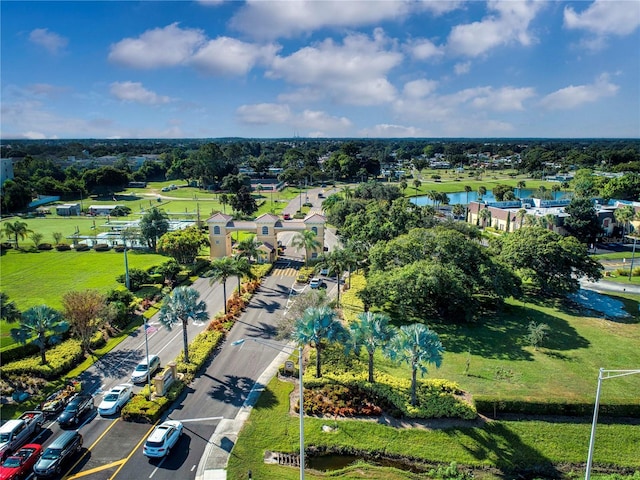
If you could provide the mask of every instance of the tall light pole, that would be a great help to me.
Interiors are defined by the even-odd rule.
[[[304,480],[305,462],[304,435],[304,413],[303,398],[304,394],[303,379],[303,346],[301,345],[297,347],[298,352],[299,372],[299,438],[300,460],[300,480]],[[263,341],[256,338],[250,338],[246,339],[242,338],[231,343],[231,345],[236,346],[244,344],[246,340],[254,341],[255,342],[280,351],[286,351],[283,349],[290,349],[295,350],[296,347],[289,345],[272,342]]]
[[[631,261],[630,265],[629,278],[628,276],[629,281],[631,281],[633,269],[636,246],[637,238],[636,236],[633,236],[633,245]]]
[[[588,454],[585,477],[585,480],[590,480],[594,446],[598,415],[599,405],[599,400],[601,391],[602,381],[606,379],[614,378],[636,374],[640,374],[640,369],[632,370],[606,370],[600,367],[599,372],[595,403],[590,438]]]

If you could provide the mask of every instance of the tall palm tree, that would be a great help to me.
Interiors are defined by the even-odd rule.
[[[234,266],[235,274],[238,280],[238,294],[241,294],[241,281],[244,276],[252,280],[255,276],[251,267],[251,262],[245,257],[239,257],[234,257]]]
[[[304,313],[302,317],[296,320],[292,333],[292,339],[301,345],[306,343],[316,349],[316,378],[321,378],[322,374],[321,365],[321,357],[322,351],[327,343],[339,342],[345,344],[348,342],[349,338],[348,332],[337,318],[336,312],[327,307],[322,307],[318,308],[310,307]]]
[[[527,214],[527,213],[526,209],[522,208],[518,210],[516,214],[516,217],[519,221],[519,228],[522,228],[524,220]]]
[[[629,223],[636,217],[635,208],[631,205],[626,205],[618,208],[614,212],[614,217],[617,223],[623,223],[623,235],[629,231]]]
[[[481,220],[483,228],[487,226],[487,221],[489,224],[488,226],[490,226],[491,220],[491,213],[489,209],[487,208],[483,208],[479,213],[479,219]]]
[[[477,198],[478,204],[478,211],[477,213],[478,217],[477,221],[479,224],[480,216],[480,206],[483,196],[486,195],[487,191],[486,187],[482,186],[479,186],[477,191],[478,195],[478,200]]]
[[[553,199],[555,200],[557,196],[557,192],[560,192],[561,190],[561,185],[559,184],[554,184],[551,189],[551,190],[553,193]]]
[[[469,194],[472,190],[472,187],[468,185],[464,185],[464,190],[466,194],[465,216],[465,221],[468,221],[468,212],[469,198]]]
[[[321,260],[320,264],[328,268],[330,272],[332,272],[336,275],[337,287],[337,305],[339,308],[340,302],[340,282],[343,272],[348,268],[349,260],[349,254],[343,249],[338,249],[330,252]]]
[[[28,223],[17,220],[13,222],[5,222],[3,226],[3,230],[7,237],[13,237],[16,249],[20,248],[19,247],[19,242],[18,238],[22,239],[26,238],[28,234],[33,233],[28,227]]]
[[[311,230],[305,230],[295,234],[292,238],[291,244],[294,248],[298,249],[304,249],[305,253],[305,266],[308,265],[308,255],[309,251],[314,251],[318,249],[322,246],[315,232]]]
[[[422,375],[428,372],[427,365],[434,364],[437,369],[441,365],[444,349],[437,334],[422,324],[411,324],[400,327],[387,345],[386,353],[392,360],[409,364],[412,372],[411,387],[411,406],[416,404],[417,372],[419,369]]]
[[[226,193],[221,193],[219,196],[219,200],[223,207],[223,214],[226,214],[226,205],[230,203],[230,199],[228,194]]]
[[[258,259],[259,253],[258,247],[259,245],[256,241],[256,235],[250,235],[236,244],[236,248],[238,251],[240,257],[246,257],[250,261],[253,259]]]
[[[4,292],[0,292],[0,319],[4,320],[11,323],[17,321],[21,318],[21,313],[13,301],[10,301],[8,296]]]
[[[421,182],[418,178],[414,179],[412,183],[416,191],[416,198],[418,195],[418,189],[419,189],[421,185]]]
[[[162,325],[170,331],[176,323],[181,323],[183,330],[183,337],[184,357],[185,363],[190,363],[189,358],[187,328],[190,319],[195,323],[201,323],[208,320],[209,316],[205,302],[199,299],[200,295],[198,291],[190,287],[182,286],[175,289],[168,295],[164,298],[162,306],[159,313],[158,319]]]
[[[521,197],[521,190],[526,187],[526,182],[522,180],[517,183],[518,193],[517,197]]]
[[[405,191],[408,186],[407,182],[404,180],[403,179],[400,183],[400,187],[403,193],[404,196],[405,192]]]
[[[68,322],[64,321],[60,313],[54,309],[45,305],[40,305],[31,308],[24,312],[19,320],[20,324],[19,328],[11,329],[10,333],[12,338],[17,342],[25,345],[29,339],[35,337],[32,342],[40,348],[41,360],[42,365],[47,364],[46,355],[46,346],[58,343],[62,340],[62,335],[69,330],[69,326]]]
[[[228,278],[236,274],[236,261],[231,257],[225,257],[223,258],[211,260],[211,268],[205,275],[206,277],[210,277],[210,285],[218,281],[222,283],[223,289],[224,313],[227,314],[227,305],[226,282]]]
[[[342,193],[345,200],[349,200],[353,198],[354,194],[354,193],[353,189],[349,186],[345,186],[342,190]]]
[[[465,214],[466,208],[461,204],[454,204],[452,208],[452,214],[457,218],[461,217]]]
[[[368,356],[368,381],[374,384],[374,355],[377,348],[385,346],[393,335],[393,331],[389,324],[389,318],[386,314],[379,313],[363,312],[358,315],[357,320],[349,325],[351,333],[351,340],[353,343],[356,354],[359,354],[359,350],[362,346],[367,350]]]

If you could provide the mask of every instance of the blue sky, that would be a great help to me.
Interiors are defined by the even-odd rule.
[[[169,2],[0,1],[1,25],[1,138],[109,138],[326,137],[640,137],[640,0],[552,1],[322,1],[177,1]]]

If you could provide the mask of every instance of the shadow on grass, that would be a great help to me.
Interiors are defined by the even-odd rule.
[[[485,425],[483,429],[473,428],[449,429],[445,431],[449,434],[454,434],[458,437],[468,437],[471,441],[461,446],[477,460],[484,462],[488,461],[496,466],[502,473],[504,478],[541,478],[558,478],[562,476],[551,460],[547,458],[534,448],[522,441],[519,436],[510,430],[503,424],[496,422]]]
[[[508,360],[533,360],[532,354],[523,347],[529,346],[524,338],[529,333],[528,326],[530,322],[548,324],[551,333],[545,341],[544,346],[548,351],[564,351],[589,347],[589,342],[583,337],[564,319],[524,307],[510,305],[504,311],[493,315],[475,324],[455,325],[439,324],[432,326],[439,335],[447,351],[458,353],[469,352],[474,355],[479,355],[485,358]]]

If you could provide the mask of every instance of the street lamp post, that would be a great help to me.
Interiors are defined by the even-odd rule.
[[[630,282],[631,280],[633,271],[633,267],[635,254],[637,238],[635,235],[633,238],[633,245],[631,261],[630,266],[629,276],[628,278]]]
[[[144,320],[145,342],[146,355],[147,367],[147,376],[148,396],[148,400],[151,400],[151,381],[150,383],[151,375],[151,368],[149,356],[148,337],[148,330],[150,327],[147,322],[146,317]]]
[[[614,378],[636,374],[640,374],[640,369],[634,370],[606,370],[600,367],[599,372],[595,403],[590,438],[588,454],[585,477],[585,480],[590,480],[594,446],[598,415],[599,405],[599,400],[601,391],[602,381],[606,379]]]
[[[301,345],[297,347],[298,352],[299,372],[299,438],[300,460],[300,480],[304,480],[305,462],[304,435],[304,413],[303,398],[304,394],[303,379],[303,346]],[[236,346],[244,344],[247,339],[277,350],[284,351],[285,348],[295,349],[294,346],[267,342],[254,338],[250,338],[246,339],[242,338],[231,343],[231,345]]]

